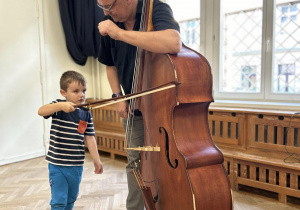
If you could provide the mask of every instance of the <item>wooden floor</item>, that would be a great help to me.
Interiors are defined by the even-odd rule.
[[[42,157],[34,159],[7,165],[0,166],[0,210],[50,210],[49,202],[50,200],[50,189],[48,181],[48,175],[47,162]],[[104,165],[104,172],[101,176],[93,174],[93,165],[89,153],[86,153],[86,160],[83,173],[83,179],[80,188],[80,193],[78,199],[75,204],[74,210],[125,210],[125,204],[127,193],[127,181],[125,172],[126,160],[121,158],[114,160],[110,159],[108,155],[101,154],[101,158]],[[255,210],[288,210],[300,209],[300,205],[292,204],[281,204],[276,199],[254,194],[250,192],[243,191],[233,192],[234,210],[244,210],[248,209]]]

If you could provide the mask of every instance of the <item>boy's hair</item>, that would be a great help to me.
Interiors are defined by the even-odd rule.
[[[81,85],[86,86],[87,81],[86,80],[83,75],[75,71],[67,71],[63,73],[60,79],[60,89],[67,91],[68,85],[73,82],[76,81],[80,83]]]

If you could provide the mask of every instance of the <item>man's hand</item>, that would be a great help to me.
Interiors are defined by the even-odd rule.
[[[120,117],[124,118],[128,118],[128,110],[130,114],[133,114],[129,108],[129,106],[128,102],[124,101],[122,101],[117,103],[116,102],[115,108],[116,106],[116,111]]]
[[[103,21],[98,24],[98,28],[101,35],[104,36],[108,35],[113,39],[118,40],[119,33],[123,30],[121,29],[110,20],[106,20],[104,21]]]

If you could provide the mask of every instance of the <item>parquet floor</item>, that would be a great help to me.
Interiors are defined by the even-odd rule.
[[[50,188],[48,182],[48,174],[47,163],[43,157],[38,158],[2,166],[0,166],[0,210],[50,210],[49,202],[50,200]],[[101,176],[93,174],[93,164],[88,152],[86,154],[86,160],[83,173],[83,179],[80,188],[80,193],[78,199],[75,204],[74,210],[125,210],[125,204],[127,193],[127,181],[125,171],[126,159],[121,159],[113,160],[106,156],[102,155],[101,159],[104,165],[104,172]],[[288,210],[300,209],[300,205],[292,204],[281,204],[275,199],[257,195],[243,191],[233,192],[234,210],[241,210],[249,209],[258,210]]]

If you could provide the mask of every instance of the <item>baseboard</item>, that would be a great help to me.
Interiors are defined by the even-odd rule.
[[[7,158],[5,158],[1,160],[0,161],[0,166],[13,163],[22,161],[35,158],[45,156],[45,150],[40,150],[40,151],[28,154],[21,155]]]

